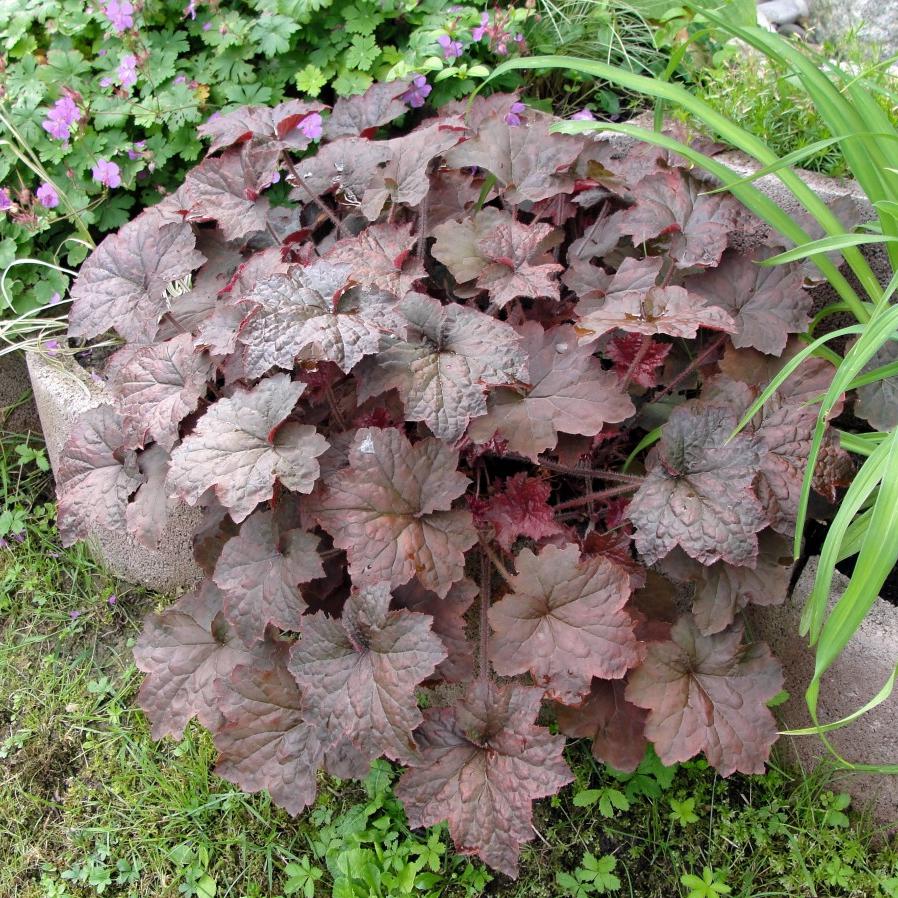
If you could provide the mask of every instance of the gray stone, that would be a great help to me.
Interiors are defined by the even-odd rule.
[[[818,704],[818,719],[824,723],[841,719],[864,705],[889,678],[898,659],[898,609],[878,598],[852,640],[824,677]],[[786,690],[790,693],[790,699],[776,710],[783,730],[799,729],[812,725],[803,694],[814,672],[814,653],[798,634],[802,609],[813,585],[819,559],[812,557],[808,561],[790,598],[780,607],[751,607],[750,626],[753,635],[767,642],[784,665]],[[838,752],[849,762],[862,764],[898,764],[895,735],[898,731],[898,695],[893,695],[878,707],[849,726],[832,732],[828,737]],[[836,772],[838,787],[850,793],[858,804],[869,808],[880,823],[898,826],[898,777],[887,775],[856,774]],[[782,737],[778,745],[790,759],[809,769],[832,757],[818,736]],[[839,600],[849,580],[836,571],[830,603]]]
[[[18,352],[0,356],[0,430],[23,434],[32,433],[40,433],[40,422],[32,395],[31,387],[23,354]]]
[[[775,25],[781,25],[793,23],[808,16],[809,10],[807,0],[767,0],[767,2],[759,3],[757,7],[758,13],[764,17],[767,21]]]
[[[812,0],[809,19],[814,31],[815,40],[829,40],[837,47],[854,31],[862,42],[878,49],[879,60],[898,53],[898,0],[858,0],[852,3],[846,3],[841,0]]]
[[[174,592],[192,585],[203,576],[192,555],[192,536],[201,519],[201,510],[181,504],[171,505],[163,539],[156,549],[140,544],[125,532],[114,532],[98,528],[91,533],[88,543],[97,558],[113,573],[123,579],[163,593]],[[92,381],[87,372],[69,356],[50,357],[28,352],[26,358],[37,408],[43,428],[49,458],[54,472],[58,471],[60,455],[74,423],[86,410],[109,401],[111,397],[103,386]]]

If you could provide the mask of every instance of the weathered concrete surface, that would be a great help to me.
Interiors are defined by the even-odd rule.
[[[23,354],[17,352],[0,357],[0,431],[9,431],[25,434],[29,432],[39,433],[41,428],[37,410],[31,395],[31,386]]]
[[[898,661],[898,609],[878,598],[855,636],[824,678],[818,705],[819,719],[823,723],[841,719],[864,705],[887,680]],[[776,710],[783,730],[812,726],[803,695],[813,675],[814,655],[798,632],[801,611],[813,585],[818,559],[814,556],[807,563],[791,596],[783,606],[751,607],[750,624],[752,635],[767,642],[784,667],[786,688],[791,698]],[[832,732],[829,737],[836,750],[849,762],[871,764],[898,764],[898,693],[848,727]],[[870,808],[879,822],[898,827],[898,776],[837,773],[839,787],[850,793],[857,803]],[[809,769],[831,756],[818,736],[782,737],[778,745],[790,757]],[[830,603],[837,601],[847,587],[848,579],[836,571]]]
[[[139,543],[125,532],[113,532],[98,528],[92,532],[88,541],[95,555],[111,572],[125,580],[164,593],[177,591],[194,583],[203,576],[192,555],[192,536],[200,521],[201,511],[173,501],[169,506],[165,535],[158,548],[150,548]],[[111,398],[103,386],[94,382],[76,362],[66,355],[52,358],[28,352],[27,364],[46,441],[48,455],[54,472],[58,471],[60,455],[75,421],[85,410],[104,403]]]
[[[863,43],[876,46],[880,51],[880,59],[898,53],[898,0],[858,0],[852,3],[846,3],[841,0],[810,0],[809,22],[815,42],[829,40],[836,46],[843,42],[851,31],[858,28],[858,37]]]

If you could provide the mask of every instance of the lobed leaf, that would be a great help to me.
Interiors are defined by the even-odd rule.
[[[587,556],[581,559],[578,545],[569,542],[562,548],[552,545],[544,547],[538,556],[526,548],[516,557],[517,575],[509,582],[513,592],[489,608],[489,620],[494,633],[490,644],[492,664],[500,675],[513,675],[529,671],[535,683],[545,689],[550,697],[571,704],[578,703],[589,691],[592,678],[619,679],[641,660],[640,646],[635,636],[633,619],[623,610],[630,596],[629,574],[619,566],[600,556]]]
[[[383,347],[386,335],[400,328],[401,316],[395,311],[396,299],[390,294],[369,288],[354,288],[349,280],[350,267],[321,260],[306,268],[294,266],[285,274],[276,274],[264,280],[244,298],[240,305],[244,310],[237,338],[245,348],[244,360],[248,377],[259,377],[273,367],[292,369],[298,358],[316,361],[332,361],[347,373],[365,356],[376,353]]]
[[[135,342],[148,342],[155,335],[159,320],[169,307],[168,284],[186,277],[206,260],[196,249],[193,229],[187,223],[167,221],[156,209],[148,209],[104,239],[82,266],[71,290],[72,305],[69,316],[69,336],[74,337],[96,337],[113,327],[124,339]]]
[[[310,513],[333,537],[335,546],[347,550],[351,580],[358,587],[387,583],[391,587],[401,586],[416,576],[424,587],[444,597],[453,583],[463,578],[465,551],[478,540],[469,511],[451,510],[452,502],[463,493],[470,481],[456,470],[459,455],[437,439],[427,439],[412,445],[398,429],[360,428],[349,450],[349,466],[327,478],[321,494],[310,501]]]
[[[285,422],[305,388],[304,384],[291,381],[287,374],[272,376],[251,389],[237,388],[232,397],[220,399],[211,405],[196,427],[172,453],[169,485],[187,504],[195,505],[210,487],[237,523],[244,520],[258,504],[272,498],[276,479],[293,491],[310,493],[320,472],[317,457],[323,454],[329,445],[313,426]]]
[[[142,483],[133,452],[124,449],[123,422],[121,416],[108,405],[102,405],[88,410],[76,420],[61,453],[57,483],[58,502],[57,506],[58,524],[62,545],[67,546],[87,537],[96,526],[112,531],[123,531],[126,526],[126,508],[129,497]]]
[[[212,575],[223,596],[225,617],[246,645],[263,638],[270,623],[284,630],[299,630],[303,612],[307,606],[298,586],[324,576],[322,560],[317,551],[319,538],[300,529],[280,527],[273,511],[256,511],[242,523],[238,534],[225,543]]]
[[[532,839],[531,808],[532,800],[554,794],[573,779],[563,757],[564,739],[535,724],[543,691],[511,684],[502,687],[477,679],[453,708],[427,710],[418,738],[421,753],[409,759],[408,768],[396,786],[397,797],[404,803],[411,827],[431,826],[447,820],[457,853],[478,855],[484,862],[513,878],[517,876],[520,846]]]
[[[526,322],[518,328],[528,362],[530,388],[524,394],[508,389],[497,390],[491,397],[487,414],[471,422],[468,433],[475,442],[486,442],[496,435],[507,441],[510,449],[535,460],[542,451],[556,447],[559,432],[593,436],[599,433],[606,423],[618,423],[636,412],[632,402],[620,388],[615,375],[602,369],[601,364],[589,347],[579,346],[575,329],[567,325],[545,331],[538,322]]]
[[[155,740],[167,735],[180,739],[189,720],[195,715],[204,726],[215,730],[221,723],[221,681],[228,682],[231,671],[240,664],[264,667],[270,666],[277,645],[269,640],[247,647],[238,638],[225,619],[222,610],[222,597],[214,582],[207,580],[194,590],[184,595],[173,605],[161,613],[148,615],[134,649],[135,662],[140,670],[147,674],[139,692],[138,703],[152,721],[151,735]]]
[[[142,447],[152,440],[169,452],[178,439],[180,423],[195,410],[207,391],[207,382],[213,368],[209,356],[194,349],[192,335],[185,333],[163,342],[154,343],[137,349],[123,366],[116,368],[109,385],[118,399],[118,409],[122,415],[126,444],[130,448]]]
[[[592,742],[592,753],[597,760],[623,772],[634,772],[644,758],[648,743],[645,736],[646,711],[625,699],[626,680],[593,679],[588,697],[581,704],[575,707],[560,704],[556,705],[556,718],[560,732],[573,738],[589,738]]]
[[[291,654],[290,670],[305,693],[311,712],[320,717],[333,732],[347,736],[355,745],[373,757],[383,753],[394,759],[405,759],[416,750],[412,733],[423,720],[416,701],[415,687],[433,674],[437,665],[448,656],[440,639],[431,629],[432,620],[428,615],[402,610],[390,611],[390,591],[385,583],[352,592],[339,620],[330,619],[322,612],[303,618],[300,637]]]
[[[765,512],[752,491],[752,485],[761,465],[761,444],[757,439],[741,434],[730,439],[739,419],[722,407],[694,404],[676,407],[666,424],[645,481],[630,503],[627,514],[636,527],[635,543],[646,564],[653,564],[679,545],[689,556],[706,565],[722,559],[731,564],[753,564],[757,556],[757,533],[767,523]]]
[[[798,267],[785,266],[764,267],[757,263],[773,255],[773,250],[762,248],[747,254],[726,250],[719,266],[687,279],[684,284],[690,295],[699,297],[707,303],[722,308],[732,316],[737,327],[730,339],[736,348],[754,348],[769,355],[781,356],[785,348],[789,334],[805,332],[809,323],[809,312],[812,300],[805,286],[804,274]]]
[[[396,388],[402,399],[407,420],[425,422],[435,436],[453,444],[463,435],[470,419],[486,412],[485,394],[490,386],[507,384],[526,379],[526,364],[519,336],[512,327],[478,311],[455,304],[444,306],[436,299],[420,293],[409,293],[398,306],[408,323],[408,339],[397,342],[381,353],[366,371],[361,392],[362,399]]]
[[[709,636],[701,635],[690,615],[684,615],[673,625],[670,641],[650,643],[644,663],[630,675],[625,695],[627,700],[649,711],[645,731],[663,764],[668,765],[685,761],[703,750],[709,762],[725,777],[737,771],[748,774],[762,774],[771,747],[777,736],[776,723],[766,703],[782,689],[783,677],[781,668],[765,644],[742,645],[742,624],[734,625],[722,632]]]
[[[630,236],[636,246],[660,237],[666,238],[669,246],[669,253],[679,268],[704,267],[716,266],[728,244],[730,234],[736,231],[744,209],[731,195],[724,193],[704,193],[708,186],[678,168],[649,175],[637,184],[636,205],[623,214],[621,221],[621,233]]]

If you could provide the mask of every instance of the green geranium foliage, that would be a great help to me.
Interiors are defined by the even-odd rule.
[[[330,105],[338,97],[362,93],[374,82],[426,76],[431,90],[425,101],[431,108],[468,94],[499,58],[527,51],[526,34],[533,11],[501,4],[484,13],[482,3],[447,6],[444,0],[235,0],[226,4],[201,0],[101,0],[0,0],[0,209],[0,271],[8,268],[0,297],[0,315],[29,310],[64,298],[70,281],[65,269],[76,270],[95,241],[176,188],[202,153],[195,127],[214,113],[248,104],[271,105],[290,97],[313,98]],[[507,90],[518,86],[518,75],[495,86]]]

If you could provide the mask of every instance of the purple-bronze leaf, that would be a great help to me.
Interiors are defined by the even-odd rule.
[[[757,263],[775,254],[773,250],[760,248],[748,254],[727,250],[718,267],[687,279],[684,285],[690,295],[700,297],[708,304],[722,308],[734,318],[737,328],[730,340],[736,348],[754,348],[768,354],[779,356],[783,354],[789,334],[805,332],[809,321],[808,314],[812,300],[804,285],[804,275],[798,267],[783,265],[765,267]]]
[[[373,141],[361,138],[348,137],[325,144],[317,153],[298,164],[297,170],[306,186],[296,184],[289,197],[294,201],[308,203],[311,199],[309,192],[318,197],[334,191],[339,199],[354,205],[358,205],[368,189],[375,181],[379,168],[391,159],[391,151],[387,141]]]
[[[302,493],[310,493],[319,475],[318,458],[329,445],[313,426],[285,421],[305,388],[304,384],[291,381],[289,375],[281,374],[266,379],[250,390],[238,388],[230,398],[222,398],[210,406],[195,428],[173,452],[169,480],[169,487],[190,505],[196,504],[205,491],[211,487],[236,522],[244,520],[258,504],[272,497],[275,480],[279,480],[290,489]]]
[[[636,412],[631,400],[620,388],[616,374],[603,369],[589,347],[579,346],[575,329],[566,325],[546,331],[536,322],[526,322],[519,329],[528,359],[530,389],[522,394],[509,389],[496,390],[490,398],[488,414],[473,421],[467,431],[474,442],[487,442],[496,434],[507,441],[510,449],[535,460],[540,453],[556,446],[559,432],[592,436],[598,434],[606,423],[621,422]]]
[[[271,666],[241,664],[235,667],[226,683],[219,681],[222,721],[213,734],[220,756],[214,772],[248,792],[257,792],[266,788],[275,803],[295,816],[314,802],[317,791],[317,772],[320,767],[358,772],[358,752],[336,734],[329,732],[321,720],[305,713],[303,694],[287,668],[286,645],[278,650]],[[363,760],[365,773],[371,760],[369,755]]]
[[[429,166],[432,160],[457,144],[463,135],[464,128],[443,121],[395,138],[387,142],[391,156],[386,165],[378,169],[366,190],[360,207],[363,214],[372,221],[378,218],[388,200],[394,207],[400,203],[414,208],[424,201],[430,190]]]
[[[195,715],[204,726],[214,729],[221,723],[219,680],[227,680],[232,670],[239,664],[268,666],[277,643],[266,641],[247,649],[228,625],[222,613],[222,598],[215,584],[208,580],[161,613],[149,615],[134,649],[136,666],[148,675],[141,686],[138,701],[151,720],[153,738],[158,739],[168,734],[180,739],[189,720]]]
[[[645,735],[647,711],[626,700],[625,693],[626,681],[593,679],[589,696],[577,707],[556,704],[556,718],[560,732],[573,738],[588,738],[592,740],[592,753],[597,760],[623,772],[634,772],[643,759],[648,744]]]
[[[206,260],[196,249],[193,229],[186,223],[165,220],[155,209],[148,209],[103,240],[83,265],[71,290],[72,306],[69,316],[69,336],[92,338],[113,329],[128,341],[147,342],[156,334],[158,322],[168,308],[170,300],[167,289],[172,282],[185,278]]]
[[[258,377],[274,366],[292,370],[297,358],[333,362],[348,373],[364,356],[378,352],[383,346],[385,335],[401,327],[402,317],[395,310],[396,298],[390,294],[369,288],[353,288],[348,279],[350,267],[321,260],[306,268],[294,266],[288,274],[277,274],[261,282],[241,303],[248,314],[237,339],[245,346],[245,365],[248,376]]]
[[[478,526],[486,525],[492,527],[497,542],[507,552],[511,552],[513,543],[522,536],[535,541],[564,534],[564,528],[555,518],[554,510],[548,501],[552,488],[547,481],[520,473],[506,479],[502,489],[494,492],[488,499],[470,500]]]
[[[393,759],[405,759],[416,750],[412,733],[421,722],[415,691],[417,685],[431,677],[437,665],[448,656],[440,639],[431,629],[432,619],[427,615],[404,610],[390,611],[390,592],[386,583],[352,592],[339,621],[329,618],[323,612],[303,618],[300,639],[291,653],[290,669],[306,696],[309,713],[319,716],[334,732],[346,735],[356,745],[373,755],[383,752]]]
[[[124,440],[121,416],[106,404],[87,410],[77,419],[61,453],[57,484],[58,502],[58,523],[62,544],[67,546],[87,537],[96,526],[113,531],[125,530],[126,524],[126,508],[129,497],[142,483],[133,453],[122,448]]]
[[[262,639],[269,624],[274,624],[284,630],[298,631],[306,604],[298,586],[325,575],[318,551],[319,538],[300,529],[281,529],[276,522],[274,512],[257,511],[244,521],[237,536],[226,542],[212,577],[224,596],[224,614],[246,645]]]
[[[426,710],[424,724],[418,735],[420,753],[409,761],[409,766],[396,787],[397,797],[403,802],[412,828],[435,825],[447,819],[456,852],[476,855],[486,863],[513,878],[517,876],[520,846],[535,837],[531,822],[533,800],[555,794],[574,778],[563,758],[564,736],[553,736],[547,728],[535,726],[543,691],[511,684],[503,687],[479,680],[470,685],[465,696],[451,708]]]
[[[781,604],[787,596],[793,565],[791,546],[785,538],[771,530],[765,530],[759,536],[759,550],[755,567],[729,565],[721,560],[707,567],[692,560],[677,548],[661,562],[661,568],[671,579],[695,582],[696,588],[692,611],[696,626],[705,635],[711,635],[727,628],[733,621],[737,613],[750,604],[764,606]]]
[[[443,597],[464,574],[464,553],[477,539],[470,512],[450,509],[454,500],[464,492],[470,480],[457,471],[458,454],[437,439],[427,439],[412,445],[398,429],[363,428],[358,430],[349,453],[350,467],[338,471],[326,480],[323,491],[310,499],[311,513],[321,526],[334,537],[334,545],[347,551],[352,582],[359,587],[385,582],[396,588],[417,576],[423,586]]]
[[[425,422],[436,436],[453,444],[463,435],[470,419],[486,413],[486,392],[488,387],[526,380],[526,361],[520,346],[521,338],[511,326],[478,311],[455,304],[444,306],[435,298],[412,292],[401,301],[399,308],[407,320],[408,339],[396,343],[378,356],[363,379],[361,399],[396,388],[402,399],[407,420]]]
[[[433,230],[437,240],[432,250],[433,255],[444,263],[458,282],[476,279],[476,286],[489,290],[491,300],[500,308],[517,297],[559,299],[559,285],[554,276],[564,269],[546,254],[546,247],[556,232],[551,225],[537,223],[526,225],[514,220],[509,213],[488,207],[470,219],[446,222]]]
[[[858,388],[854,413],[879,431],[891,431],[898,423],[898,376],[892,375]],[[889,338],[876,352],[861,373],[868,373],[879,367],[894,364],[898,359],[898,341]]]
[[[363,135],[396,119],[408,111],[406,103],[400,99],[409,87],[409,81],[401,80],[384,83],[375,83],[360,95],[339,98],[334,105],[332,113],[324,125],[324,136],[331,141],[341,137]]]
[[[273,183],[278,172],[277,154],[255,153],[251,144],[245,144],[242,149],[229,150],[219,157],[209,157],[189,172],[181,188],[160,205],[167,211],[179,215],[186,221],[195,222],[216,221],[226,240],[238,240],[266,228],[269,208],[268,199],[260,196],[262,191]]]
[[[307,115],[324,111],[325,105],[293,99],[273,107],[248,105],[240,107],[233,111],[210,118],[197,129],[199,136],[212,138],[209,154],[237,143],[243,143],[251,140],[261,144],[289,145],[294,149],[303,149],[311,141],[296,127]]]
[[[769,524],[777,531],[788,536],[794,531],[804,472],[810,452],[813,431],[817,421],[817,411],[814,406],[803,404],[812,397],[806,395],[798,378],[792,388],[799,394],[794,398],[777,391],[771,396],[745,430],[760,442],[762,449],[759,475],[754,485],[755,492],[766,512]],[[740,419],[759,391],[739,381],[732,381],[722,375],[706,381],[702,398],[706,404],[722,404]],[[787,380],[783,388],[789,389],[791,383]]]
[[[507,212],[490,206],[482,209],[470,217],[459,220],[446,221],[432,229],[436,240],[431,249],[432,256],[444,264],[458,283],[463,283],[475,280],[482,273],[489,263],[487,257],[479,248],[479,242],[501,224],[511,221],[511,215]]]
[[[447,658],[437,665],[435,676],[447,682],[467,682],[474,674],[474,659],[472,646],[465,633],[465,614],[480,591],[477,585],[467,578],[453,584],[446,596],[441,598],[431,591],[423,588],[416,579],[394,590],[393,607],[430,615],[432,619],[432,631],[439,636],[448,654]]]
[[[214,732],[215,743],[220,755],[214,772],[251,794],[267,788],[273,802],[295,816],[314,802],[317,792],[317,771],[323,764],[326,746],[333,740],[322,724],[304,719],[301,692],[283,661],[279,661],[269,668],[237,665],[231,673],[219,707],[224,722]]]
[[[178,439],[179,425],[183,419],[197,408],[199,401],[206,393],[208,379],[212,371],[212,363],[209,356],[194,349],[192,336],[187,332],[167,341],[154,343],[138,349],[123,366],[117,369],[110,385],[118,400],[118,408],[123,417],[126,444],[132,449],[153,441],[169,451]]]
[[[519,573],[511,579],[512,593],[489,608],[489,620],[494,633],[490,643],[492,664],[499,675],[514,675],[529,671],[536,684],[546,689],[549,696],[565,703],[578,703],[589,690],[592,678],[619,679],[641,660],[640,645],[634,634],[634,620],[623,610],[631,593],[629,574],[619,566],[598,555],[581,559],[579,545],[571,543],[562,548],[552,545],[544,547],[538,556],[526,548],[514,560]]]
[[[677,168],[648,176],[641,180],[634,190],[637,203],[622,216],[621,232],[630,236],[637,246],[655,238],[664,237],[669,241],[669,252],[679,268],[708,267],[717,265],[728,244],[730,234],[735,232],[744,212],[738,202],[728,194],[706,194],[708,185]]]
[[[564,270],[546,252],[546,246],[558,233],[551,225],[540,223],[525,225],[516,221],[506,221],[499,224],[478,241],[477,248],[485,258],[487,263],[477,279],[477,286],[489,290],[491,301],[501,308],[516,297],[531,298],[545,297],[559,300],[559,285],[554,276]]]
[[[384,223],[370,226],[357,236],[339,240],[325,256],[330,262],[349,264],[351,279],[361,285],[379,289],[397,296],[402,296],[411,289],[415,281],[425,276],[425,271],[419,259],[415,258],[409,261],[410,252],[419,238],[411,233],[411,225],[393,225]]]
[[[653,744],[661,762],[667,766],[686,761],[703,750],[709,763],[725,777],[737,771],[747,774],[762,774],[772,745],[778,736],[776,723],[766,703],[781,690],[783,682],[782,668],[764,643],[742,644],[743,629],[740,623],[712,636],[702,636],[690,615],[684,615],[672,627],[670,641],[649,643],[644,663],[630,674],[626,694],[627,700],[649,710],[645,734]]]
[[[145,481],[136,492],[126,510],[127,528],[137,541],[150,548],[157,548],[170,523],[169,516],[179,503],[167,495],[166,484],[170,461],[169,453],[159,445],[154,445],[139,454],[138,467]]]
[[[570,136],[549,132],[554,120],[550,117],[539,117],[525,127],[508,125],[500,115],[485,120],[480,126],[476,135],[448,152],[445,157],[446,166],[453,168],[479,167],[492,173],[503,188],[507,202],[539,201],[564,192],[571,192],[574,182],[572,177],[564,175],[578,157],[583,145],[581,140]]]
[[[591,342],[607,332],[616,328],[629,332],[647,335],[664,334],[677,337],[694,338],[701,327],[728,332],[735,332],[736,324],[728,313],[677,286],[656,286],[654,282],[661,265],[661,259],[635,260],[627,257],[622,263],[604,294],[604,300],[589,295],[576,306],[577,330],[584,342]]]
[[[760,470],[762,446],[756,438],[740,434],[730,439],[738,420],[728,409],[685,405],[675,409],[664,427],[659,445],[653,452],[647,477],[629,505],[627,514],[636,527],[635,543],[646,564],[655,563],[678,545],[699,562],[707,565],[721,559],[735,565],[753,564],[757,554],[757,534],[766,524],[765,512],[752,491],[752,482]]]

